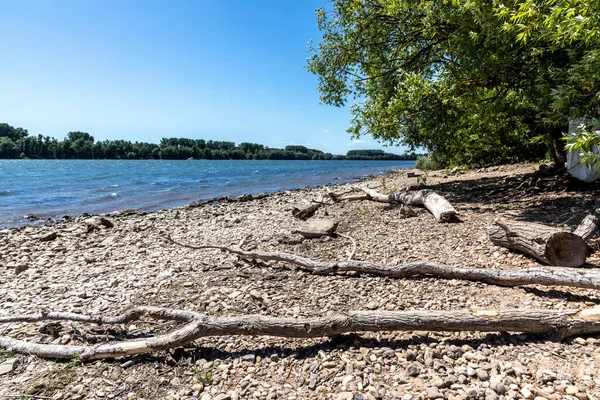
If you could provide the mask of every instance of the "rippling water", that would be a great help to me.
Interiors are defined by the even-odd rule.
[[[33,214],[42,219],[68,215],[72,216],[84,213],[96,214],[126,209],[136,209],[148,211],[183,205],[196,200],[202,200],[225,195],[232,196],[247,194],[267,193],[304,187],[346,182],[395,169],[413,168],[415,161],[276,161],[254,160],[36,160],[0,160],[0,227],[13,226],[28,222],[27,216]]]

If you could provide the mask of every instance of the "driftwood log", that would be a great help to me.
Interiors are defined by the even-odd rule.
[[[365,200],[370,200],[387,203],[396,203],[403,204],[407,206],[422,206],[428,210],[440,222],[458,222],[458,213],[451,204],[445,198],[434,191],[426,190],[399,192],[388,194],[382,194],[372,189],[361,187],[355,188],[364,194],[336,194],[330,191],[328,194],[334,202],[344,201]]]
[[[345,272],[356,272],[401,279],[416,276],[430,276],[443,279],[454,279],[481,282],[494,285],[510,287],[525,285],[561,286],[594,289],[600,289],[600,273],[593,270],[570,268],[552,268],[542,267],[517,270],[506,270],[486,268],[467,268],[432,262],[412,262],[396,265],[384,265],[363,261],[317,261],[294,254],[279,252],[268,252],[255,250],[249,251],[234,247],[211,245],[195,246],[179,242],[167,236],[168,240],[175,244],[194,249],[217,249],[228,252],[249,260],[278,261],[288,263],[315,274],[329,274]]]
[[[444,331],[521,332],[537,334],[550,334],[553,339],[560,340],[569,336],[600,333],[600,309],[574,310],[473,309],[469,310],[439,311],[350,311],[322,317],[304,318],[287,318],[252,315],[225,317],[215,317],[192,311],[145,306],[135,308],[119,316],[111,317],[55,312],[40,314],[0,317],[0,323],[52,321],[69,321],[100,324],[125,324],[143,317],[183,322],[185,325],[169,333],[147,338],[99,345],[61,345],[33,343],[0,335],[0,347],[17,353],[34,355],[46,358],[89,360],[113,358],[151,352],[164,349],[179,347],[202,337],[234,335],[262,335],[282,337],[307,338],[330,336],[359,331]]]
[[[587,241],[592,238],[598,229],[600,222],[600,209],[594,209],[591,213],[587,215],[573,233],[581,237]]]
[[[499,218],[494,221],[490,230],[490,239],[496,245],[520,251],[530,255],[542,262],[549,265],[571,267],[579,267],[585,263],[588,251],[587,243],[581,236],[561,229],[535,223],[518,221]]]
[[[292,214],[294,217],[299,219],[305,221],[313,216],[316,212],[322,205],[322,203],[314,203],[316,204],[312,204],[305,208],[301,209],[295,208],[292,210]]]

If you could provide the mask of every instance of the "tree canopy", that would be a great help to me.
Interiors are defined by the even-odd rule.
[[[352,116],[349,132],[356,137],[367,132],[384,141],[425,147],[457,163],[485,164],[538,155],[541,147],[530,144],[530,138],[539,137],[553,149],[556,160],[565,156],[561,139],[570,119],[590,115],[598,110],[598,52],[599,46],[597,2],[550,0],[540,3],[531,1],[441,0],[420,1],[406,0],[333,0],[328,6],[317,10],[317,23],[324,36],[308,60],[308,69],[318,75],[321,98],[324,103],[339,106],[350,104]]]

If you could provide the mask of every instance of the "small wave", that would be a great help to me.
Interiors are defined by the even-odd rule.
[[[111,193],[110,197],[111,196],[112,197],[116,197],[117,195],[117,193]]]
[[[110,185],[107,187],[112,188],[116,188],[120,186],[117,184],[113,184],[115,185]]]
[[[10,190],[2,190],[4,191],[0,191],[0,196],[4,196],[11,195],[12,193],[12,191]]]

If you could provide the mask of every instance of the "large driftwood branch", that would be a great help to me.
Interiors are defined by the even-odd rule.
[[[178,245],[194,249],[220,249],[247,259],[266,261],[279,261],[293,264],[304,270],[318,274],[326,274],[344,272],[354,272],[365,273],[393,278],[405,278],[422,275],[445,279],[454,279],[480,282],[508,287],[526,285],[562,286],[595,289],[600,289],[600,274],[592,270],[569,268],[552,268],[542,267],[508,271],[506,270],[483,268],[463,268],[439,263],[419,261],[395,265],[384,265],[363,261],[317,261],[294,254],[280,252],[248,251],[239,248],[211,245],[195,246],[178,242],[168,236],[169,240]]]
[[[56,313],[3,317],[1,322],[30,322],[47,320],[96,321],[100,323],[119,323],[144,316],[163,319],[185,320],[187,324],[172,332],[154,337],[94,346],[86,345],[59,345],[32,343],[0,335],[0,347],[19,353],[49,358],[89,360],[111,358],[151,352],[184,345],[202,337],[237,335],[261,335],[283,337],[308,338],[339,335],[345,333],[361,331],[479,331],[483,332],[508,331],[553,335],[557,339],[575,335],[600,333],[600,309],[576,310],[524,310],[520,309],[496,310],[414,311],[352,311],[323,317],[305,318],[287,318],[252,315],[214,318],[207,315],[191,311],[150,307],[138,307],[123,315],[114,317],[93,316],[67,313]]]
[[[511,220],[499,218],[492,223],[490,230],[490,239],[496,245],[520,251],[533,256],[543,263],[556,266],[577,267],[585,263],[588,251],[588,247],[584,239],[576,234],[564,230],[535,223]]]
[[[433,214],[436,219],[441,222],[454,222],[458,221],[457,211],[454,208],[445,198],[434,191],[428,190],[424,190],[401,192],[397,192],[389,194],[382,194],[372,189],[361,187],[355,188],[364,192],[360,194],[341,194],[339,195],[329,191],[329,196],[336,202],[342,201],[365,200],[370,200],[387,203],[399,203],[408,206],[415,205],[424,207]]]

